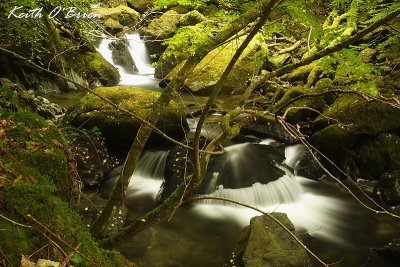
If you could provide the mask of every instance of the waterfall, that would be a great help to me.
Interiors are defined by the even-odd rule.
[[[121,78],[119,85],[127,85],[134,86],[151,89],[158,89],[159,79],[154,78],[154,68],[150,66],[150,58],[147,51],[145,44],[140,38],[139,34],[136,33],[132,34],[126,34],[124,38],[127,40],[128,46],[128,50],[132,57],[138,70],[138,74],[131,74],[126,71],[123,67],[118,65],[113,62],[111,49],[109,45],[116,40],[105,38],[102,39],[97,49],[100,54],[110,63],[119,70]]]

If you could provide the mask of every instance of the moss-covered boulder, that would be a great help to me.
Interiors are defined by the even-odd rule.
[[[258,216],[251,219],[250,226],[248,226],[243,229],[236,248],[231,259],[229,261],[226,266],[267,267],[273,267],[277,266],[288,267],[306,266],[310,264],[310,260],[305,250],[294,240],[292,236],[273,220],[267,216]],[[292,232],[295,230],[293,225],[286,215],[282,213],[272,213],[271,215],[277,219]]]
[[[366,179],[379,179],[386,172],[391,172],[400,169],[400,137],[391,133],[382,133],[375,137],[360,142],[355,146],[353,150],[355,154],[353,158],[358,169],[360,177]]]
[[[88,52],[84,54],[85,62],[87,63],[86,68],[83,68],[87,75],[88,79],[90,83],[96,83],[96,81],[99,81],[101,85],[110,86],[118,84],[120,79],[120,75],[117,69],[111,64],[104,59],[99,53],[95,52]]]
[[[235,40],[223,46],[217,48],[208,53],[206,57],[200,62],[186,80],[185,85],[189,90],[196,94],[202,95],[206,95],[210,94],[212,90],[226,68],[237,49],[237,41]],[[260,36],[253,39],[244,51],[227,78],[223,84],[221,94],[229,95],[230,94],[242,94],[251,78],[259,73],[263,65],[264,57],[268,50],[266,44]],[[176,76],[183,64],[183,61],[169,73],[166,79],[170,80]]]
[[[399,167],[399,145],[400,141],[397,135],[389,133],[400,128],[400,110],[386,103],[378,101],[368,101],[361,96],[349,94],[343,94],[315,120],[314,133],[311,137],[311,142],[319,148],[325,154],[335,160],[335,162],[346,168],[354,169],[353,176],[366,179],[379,179],[383,172],[393,170]]]
[[[120,111],[93,95],[89,94],[72,106],[67,112],[64,121],[78,127],[92,128],[97,127],[102,133],[105,138],[107,144],[111,147],[119,151],[125,151],[130,148],[141,122],[125,112]],[[160,95],[160,93],[139,88],[131,87],[118,86],[116,87],[109,87],[97,88],[95,91],[99,94],[111,100],[120,107],[128,110],[138,116],[145,118],[150,113],[153,104]],[[178,105],[172,101],[169,106],[161,114],[157,126],[161,130],[171,137],[176,139],[180,139],[184,136],[184,132],[188,127],[186,120]],[[150,146],[163,145],[166,141],[157,134],[153,133],[149,142]]]
[[[194,25],[201,22],[205,20],[205,17],[197,11],[191,11],[185,14],[180,14],[173,10],[169,10],[160,17],[151,21],[149,25],[141,30],[141,34],[145,37],[147,47],[150,54],[154,54],[159,57],[166,48],[167,47],[162,45],[162,43],[169,38],[171,38],[179,28],[185,26]]]
[[[94,9],[94,13],[99,14],[101,15],[105,22],[107,19],[111,19],[115,21],[116,21],[123,26],[132,26],[139,22],[140,18],[140,14],[136,11],[132,9],[125,5],[119,5],[119,6],[112,8],[98,8]]]
[[[123,29],[123,27],[118,21],[111,18],[109,18],[104,21],[104,29],[108,32],[112,34],[116,34],[122,31]]]
[[[140,13],[144,13],[148,10],[154,6],[154,4],[155,0],[127,0],[127,6],[139,12]]]
[[[362,135],[374,136],[382,133],[400,128],[400,110],[390,105],[377,101],[372,101],[368,102],[361,96],[350,94],[343,94],[314,121],[316,131],[311,139],[314,144],[316,144],[325,151],[330,151],[333,155],[343,146],[351,148]]]

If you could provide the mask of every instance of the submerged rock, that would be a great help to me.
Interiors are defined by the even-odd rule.
[[[294,239],[289,233],[269,217],[264,215],[252,218],[250,222],[250,226],[243,228],[242,232],[231,258],[224,266],[251,267],[273,267],[278,266],[282,267],[307,266],[310,264],[310,260],[306,252]],[[293,233],[295,229],[291,221],[287,218],[286,214],[274,212],[270,214],[280,221],[287,229]]]
[[[64,121],[76,127],[92,128],[97,127],[105,138],[106,143],[109,147],[114,149],[119,152],[124,152],[128,151],[132,143],[141,124],[141,121],[124,112],[118,110],[90,93],[73,105],[67,112]],[[107,98],[120,107],[128,110],[141,118],[146,118],[151,111],[154,102],[160,97],[160,93],[139,88],[133,87],[115,86],[117,87],[105,87],[94,89],[97,93]],[[188,128],[184,113],[183,113],[175,102],[171,101],[168,107],[163,110],[156,126],[161,130],[171,137],[179,140],[185,136],[185,132]],[[164,144],[167,142],[164,138],[153,132],[147,145],[152,147]]]

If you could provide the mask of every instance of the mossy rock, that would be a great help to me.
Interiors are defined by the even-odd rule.
[[[90,259],[90,261],[78,255],[76,255],[80,262],[79,266],[91,266],[95,265],[104,266],[125,266],[125,260],[123,256],[114,251],[112,252],[100,248],[92,238],[87,228],[83,223],[78,215],[71,210],[66,203],[54,195],[54,187],[44,183],[32,185],[22,184],[10,187],[6,191],[6,200],[4,204],[4,209],[13,214],[15,214],[16,220],[22,222],[26,221],[25,217],[28,213],[37,220],[48,226],[52,231],[74,247],[80,245],[79,251]],[[15,260],[15,266],[19,266],[17,259],[23,255],[34,254],[36,248],[40,247],[49,242],[33,228],[20,230],[15,226],[8,226],[9,232],[4,233],[0,231],[0,236],[8,239],[2,239],[0,247],[8,249],[9,243],[3,243],[4,240],[10,241],[14,246],[10,252],[11,259]],[[40,252],[34,256],[43,259],[48,257],[44,252]],[[62,261],[56,253],[50,257],[54,260]],[[66,246],[66,251],[71,252]]]
[[[236,248],[232,254],[233,258],[229,259],[230,263],[226,266],[266,267],[283,266],[281,267],[306,266],[310,264],[310,260],[306,252],[293,238],[289,233],[269,217],[264,215],[251,218],[250,225],[243,229]],[[284,213],[275,213],[270,213],[290,230],[293,234],[295,229],[292,223]]]
[[[141,122],[133,118],[128,114],[118,110],[93,95],[89,94],[73,105],[67,112],[64,121],[78,127],[84,127],[89,129],[95,127],[99,128],[106,140],[106,143],[112,148],[119,150],[126,151],[131,145],[140,126]],[[94,89],[97,93],[109,99],[122,108],[124,108],[145,119],[151,111],[153,103],[160,97],[160,93],[139,88],[133,87],[115,86],[117,87],[106,87]],[[184,135],[185,130],[189,128],[183,113],[175,102],[171,102],[167,108],[162,111],[157,127],[163,131],[168,135],[176,139],[181,139]],[[167,141],[158,135],[153,133],[149,141],[150,146],[155,146],[163,144]]]
[[[123,26],[117,21],[111,18],[107,18],[104,23],[104,27],[106,31],[112,33],[112,34],[116,34],[122,31],[123,30]]]
[[[391,106],[391,105],[378,101],[368,101],[360,96],[349,93],[345,93],[341,96],[314,121],[316,129],[320,129],[331,124],[339,123],[340,127],[346,130],[351,134],[356,135],[364,134],[371,135],[376,135],[380,133],[396,129],[400,127],[400,109]]]
[[[125,260],[120,254],[101,249],[92,238],[86,225],[82,223],[80,218],[69,206],[73,189],[70,168],[72,168],[68,144],[61,131],[52,124],[36,114],[28,111],[23,111],[24,106],[19,104],[17,99],[13,99],[19,111],[15,112],[5,108],[1,108],[0,119],[0,206],[1,214],[16,222],[26,225],[35,225],[27,216],[28,214],[48,227],[51,231],[74,247],[80,246],[79,251],[90,258],[90,261],[80,258],[81,262],[78,266],[125,266]],[[21,255],[33,255],[33,259],[50,257],[56,261],[64,261],[58,253],[47,255],[47,252],[37,250],[48,243],[48,239],[42,235],[43,231],[42,227],[22,227],[0,218],[0,249],[5,258],[7,266],[20,266]],[[5,88],[0,87],[0,96],[9,97]],[[69,253],[74,251],[64,246],[64,251]],[[61,240],[54,240],[58,245]],[[74,258],[79,258],[76,254]]]
[[[355,164],[359,172],[360,177],[364,179],[371,179],[378,180],[386,172],[394,171],[400,168],[400,137],[394,134],[388,133],[383,133],[372,139],[368,139],[355,147],[354,150],[355,155],[354,158]]]
[[[87,62],[86,69],[88,80],[93,83],[98,80],[102,85],[106,86],[110,86],[118,84],[120,80],[120,75],[117,69],[113,65],[108,62],[97,52],[88,52],[84,54],[85,61]]]
[[[303,121],[308,121],[314,119],[318,116],[318,111],[321,112],[326,108],[326,104],[324,99],[322,96],[308,97],[301,98],[289,104],[288,103],[293,99],[300,96],[308,94],[316,94],[316,91],[304,86],[295,86],[288,89],[280,99],[271,107],[271,111],[274,113],[280,112],[279,115],[281,115],[287,111],[286,117],[290,122],[297,123]],[[310,110],[310,108],[314,110]]]
[[[208,53],[188,77],[185,82],[185,86],[193,93],[201,95],[209,95],[218,81],[237,49],[237,40],[230,42],[226,45],[217,48]],[[264,55],[267,53],[268,49],[261,36],[256,36],[246,48],[235,65],[222,86],[221,95],[239,94],[243,93],[252,77],[260,72],[264,62]],[[165,79],[169,80],[173,79],[178,73],[184,63],[182,62],[169,73]]]
[[[99,14],[101,15],[104,20],[110,19],[110,18],[119,23],[123,26],[132,26],[138,23],[140,19],[140,14],[136,11],[132,9],[125,5],[119,5],[119,6],[112,8],[98,8],[94,10],[94,13]]]
[[[205,17],[197,11],[191,11],[185,14],[180,14],[173,10],[169,10],[160,17],[151,21],[149,25],[145,28],[141,30],[141,34],[145,36],[146,44],[150,54],[155,54],[159,56],[166,48],[167,47],[162,45],[163,42],[174,35],[179,28],[185,26],[194,25],[201,22],[205,20]]]
[[[11,114],[3,118],[8,122],[7,131],[4,132],[4,140],[1,144],[10,156],[17,160],[14,162],[10,162],[10,168],[15,169],[17,174],[17,181],[28,182],[33,183],[40,182],[39,178],[50,182],[56,185],[56,190],[61,197],[68,198],[71,192],[71,185],[68,176],[67,162],[68,154],[66,154],[67,148],[67,144],[58,129],[38,115],[30,112],[20,111]]]
[[[127,6],[143,14],[144,13],[148,10],[154,6],[154,4],[155,0],[127,0]]]

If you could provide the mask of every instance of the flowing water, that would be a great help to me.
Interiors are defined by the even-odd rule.
[[[395,224],[390,218],[377,216],[365,210],[345,193],[328,185],[295,175],[296,165],[302,154],[303,147],[299,145],[285,147],[285,161],[276,165],[286,172],[281,178],[269,180],[267,171],[260,167],[265,159],[259,156],[255,156],[257,147],[252,144],[245,143],[228,146],[222,161],[211,170],[207,191],[208,195],[228,198],[251,205],[266,211],[285,212],[298,230],[309,233],[311,237],[306,244],[327,263],[336,263],[332,266],[393,266],[379,257],[371,248],[381,246],[400,234]],[[259,215],[256,211],[236,205],[210,200],[180,208],[168,218],[132,238],[127,239],[119,245],[118,249],[140,266],[188,266],[193,267],[202,266],[222,266],[228,258],[242,227],[248,224],[251,217]],[[168,151],[152,151],[144,154],[137,169],[133,175],[127,192],[126,203],[133,217],[143,214],[154,207],[159,190],[163,180],[163,172]],[[138,75],[130,75],[117,65],[121,74],[121,85],[131,85],[154,89],[158,89],[158,80],[153,78],[154,69],[149,67],[147,54],[143,43],[137,34],[126,35],[132,56],[139,70]],[[97,50],[113,65],[109,44],[111,40],[104,39]],[[202,133],[211,137],[217,135],[219,130],[214,122],[207,124]],[[228,176],[226,180],[235,180],[235,186],[228,186],[220,183],[222,176]],[[196,119],[188,119],[192,132],[196,126]],[[260,145],[270,145],[274,140],[264,140]],[[248,184],[249,177],[260,181]],[[294,169],[293,174],[284,164]]]
[[[111,39],[103,38],[99,45],[97,49],[109,63],[113,64],[119,71],[121,78],[119,85],[127,85],[134,86],[151,89],[153,90],[158,88],[159,79],[154,78],[154,68],[150,66],[150,58],[147,52],[144,42],[140,38],[139,34],[136,33],[132,34],[126,34],[125,39],[127,40],[129,52],[133,59],[138,70],[138,74],[131,74],[126,71],[123,67],[118,65],[113,62],[112,55],[112,49],[110,45],[115,40]]]

